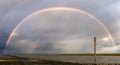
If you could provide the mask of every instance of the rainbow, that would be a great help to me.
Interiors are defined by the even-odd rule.
[[[6,43],[5,49],[6,48],[4,52],[5,53],[8,46],[8,44],[10,41],[15,32],[25,21],[26,20],[33,16],[38,14],[41,13],[52,10],[66,10],[79,12],[85,15],[89,16],[97,21],[97,23],[98,23],[102,26],[109,36],[109,37],[112,41],[114,44],[114,40],[111,34],[108,29],[101,21],[91,14],[82,10],[74,8],[64,7],[51,7],[53,8],[48,8],[40,10],[37,11],[31,14],[26,17],[21,21],[20,22],[13,30],[8,39]]]

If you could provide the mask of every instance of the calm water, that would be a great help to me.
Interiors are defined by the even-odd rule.
[[[58,61],[69,62],[73,62],[86,63],[94,63],[94,57],[92,56],[77,56],[63,55],[18,55],[16,56],[24,57],[37,59],[46,60],[53,60]],[[97,63],[120,63],[120,56],[98,56],[96,57],[97,59]]]

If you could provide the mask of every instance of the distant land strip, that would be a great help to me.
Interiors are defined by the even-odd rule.
[[[96,54],[96,56],[120,56],[120,53],[109,53],[111,54],[107,53],[99,53],[101,54]],[[94,56],[94,54],[90,54],[89,53],[85,54],[61,54],[59,55],[64,55],[77,56]]]
[[[81,54],[6,54],[9,55],[15,56],[22,55],[63,55],[76,56],[94,56],[94,54],[92,53],[85,53]],[[120,53],[97,53],[96,56],[120,56]],[[5,54],[0,54],[1,55],[7,55]]]

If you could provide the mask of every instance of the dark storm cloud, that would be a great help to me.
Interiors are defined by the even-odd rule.
[[[0,53],[3,52],[6,40],[7,40],[8,36],[9,33],[5,32],[7,29],[3,29],[5,30],[1,29],[2,24],[1,23],[3,20],[5,16],[6,18],[6,16],[11,10],[12,9],[20,3],[23,1],[19,0],[8,0],[10,1],[4,0],[0,0],[0,51],[1,49]],[[8,30],[8,32],[9,32],[9,31]]]

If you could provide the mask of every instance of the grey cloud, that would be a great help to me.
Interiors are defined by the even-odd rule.
[[[31,53],[36,51],[37,52],[36,50],[46,51],[46,53],[50,53],[48,51],[60,53],[77,53],[92,52],[93,46],[93,42],[94,32],[96,32],[96,37],[97,35],[98,39],[101,39],[107,36],[108,36],[108,34],[104,28],[95,20],[88,16],[78,12],[70,11],[63,11],[65,10],[60,11],[56,11],[52,10],[54,11],[50,11],[37,14],[26,20],[25,21],[16,31],[15,33],[19,34],[17,35],[19,36],[13,36],[9,43],[11,45],[8,45],[8,51],[9,53],[9,49],[13,48],[14,49],[19,50],[23,50],[23,53]],[[28,42],[21,43],[21,41],[22,39],[26,41]],[[28,52],[27,51],[27,50],[32,50]],[[111,42],[111,41],[112,40],[108,41]],[[30,46],[34,45],[33,46],[33,47]],[[70,47],[74,46],[73,47],[73,48]],[[42,53],[44,52],[39,52]],[[21,46],[22,45],[24,46]]]
[[[39,49],[39,43],[37,43],[36,42],[37,40],[35,39],[39,39],[39,41],[47,41],[43,43],[43,47],[44,51],[40,50],[43,52],[45,51],[45,49],[49,54],[50,52],[46,50],[52,49],[55,49],[53,48],[52,48],[57,42],[62,40],[64,41],[67,37],[68,41],[70,39],[77,38],[88,39],[92,40],[93,35],[94,35],[92,31],[94,30],[98,33],[95,35],[99,35],[97,37],[100,41],[102,40],[98,38],[102,38],[106,35],[107,35],[99,24],[94,22],[89,22],[85,23],[85,22],[81,24],[79,22],[74,23],[69,19],[67,19],[67,17],[69,18],[69,15],[73,15],[70,17],[75,19],[72,21],[79,21],[76,14],[74,13],[70,13],[67,15],[60,13],[58,13],[64,15],[61,17],[62,19],[51,20],[52,17],[55,18],[54,14],[51,18],[49,15],[46,15],[50,13],[47,13],[43,15],[37,17],[41,17],[36,20],[29,20],[32,21],[37,21],[40,19],[40,22],[36,22],[36,24],[31,23],[33,22],[25,23],[24,24],[26,25],[22,25],[22,27],[17,30],[16,33],[18,33],[18,36],[14,37],[13,38],[14,41],[10,40],[12,41],[11,43],[16,43],[21,40],[24,39],[30,42],[34,42],[37,44],[35,45],[37,45],[35,50]],[[1,10],[4,16],[7,14],[4,10],[8,12],[13,7],[14,9],[11,11],[3,22],[3,24],[1,27],[5,29],[7,32],[12,31],[15,26],[22,20],[27,16],[34,12],[45,8],[61,6],[77,8],[80,9],[85,10],[85,11],[90,13],[95,16],[103,22],[110,31],[114,38],[114,39],[118,41],[119,39],[120,38],[116,36],[119,36],[119,28],[117,24],[120,22],[118,21],[114,21],[118,19],[119,15],[118,12],[119,14],[118,10],[116,10],[117,5],[111,8],[111,4],[114,5],[120,1],[106,0],[95,1],[93,0],[92,1],[86,0],[65,0],[53,0],[49,1],[45,0],[35,0],[37,1],[29,0],[25,1],[22,5],[15,8],[13,6],[13,4],[16,5],[20,4],[23,1],[18,0],[16,1],[12,0],[8,1],[4,1],[0,3],[8,3],[6,4],[1,4],[2,9]],[[88,45],[87,44],[88,49],[81,47],[81,49],[85,49],[86,52],[92,51],[90,46],[92,46],[93,41],[90,41]],[[110,47],[112,47],[112,45],[106,44],[105,45],[102,41],[103,45],[98,44],[99,47],[100,45],[100,48],[103,48],[103,46]],[[53,23],[47,22],[42,22],[45,21],[49,21],[44,19],[48,19],[51,21],[58,21],[56,22],[51,22]],[[66,18],[70,23],[61,22],[62,20],[63,22]],[[87,19],[83,17],[80,21],[85,20],[83,21],[87,21]],[[58,49],[57,51],[53,51],[53,52],[57,53],[61,51],[61,50]],[[95,21],[90,19],[89,19],[88,21]],[[66,24],[68,27],[67,29],[65,26]],[[14,45],[9,47],[11,48],[15,45],[13,44]],[[64,44],[61,44],[61,46],[64,46]],[[41,51],[38,50],[38,52],[36,51],[37,53]],[[81,31],[77,30],[79,29],[83,31]],[[56,24],[60,24],[61,25],[56,25]],[[31,52],[35,52],[33,51],[28,51]],[[3,5],[5,5],[4,7],[3,9]],[[1,19],[4,17],[0,17]],[[34,16],[33,18],[30,19],[34,19]],[[100,5],[103,4],[103,6]],[[71,26],[75,25],[74,26],[74,27]],[[86,29],[83,29],[84,27]],[[106,34],[104,35],[103,34],[104,33]],[[23,50],[19,51],[22,52],[22,51]],[[115,11],[112,10],[114,9]],[[55,12],[50,12],[53,13]],[[79,17],[82,15],[78,16]],[[79,27],[79,23],[80,25]],[[81,28],[82,26],[83,28]],[[29,31],[29,35],[28,33]],[[110,41],[109,43],[111,43]],[[50,51],[52,52],[52,50]],[[84,52],[83,50],[82,52]],[[7,7],[8,6],[10,7]],[[88,25],[90,26],[87,26]],[[65,33],[62,33],[63,32]],[[70,32],[72,33],[69,33]],[[50,44],[52,45],[49,45]]]
[[[8,16],[6,15],[10,13],[9,12],[15,8],[17,6],[23,2],[24,0],[23,1],[19,0],[8,0],[10,1],[6,0],[0,0],[0,15],[1,13],[0,17],[0,21],[1,21],[5,18],[4,17]]]

